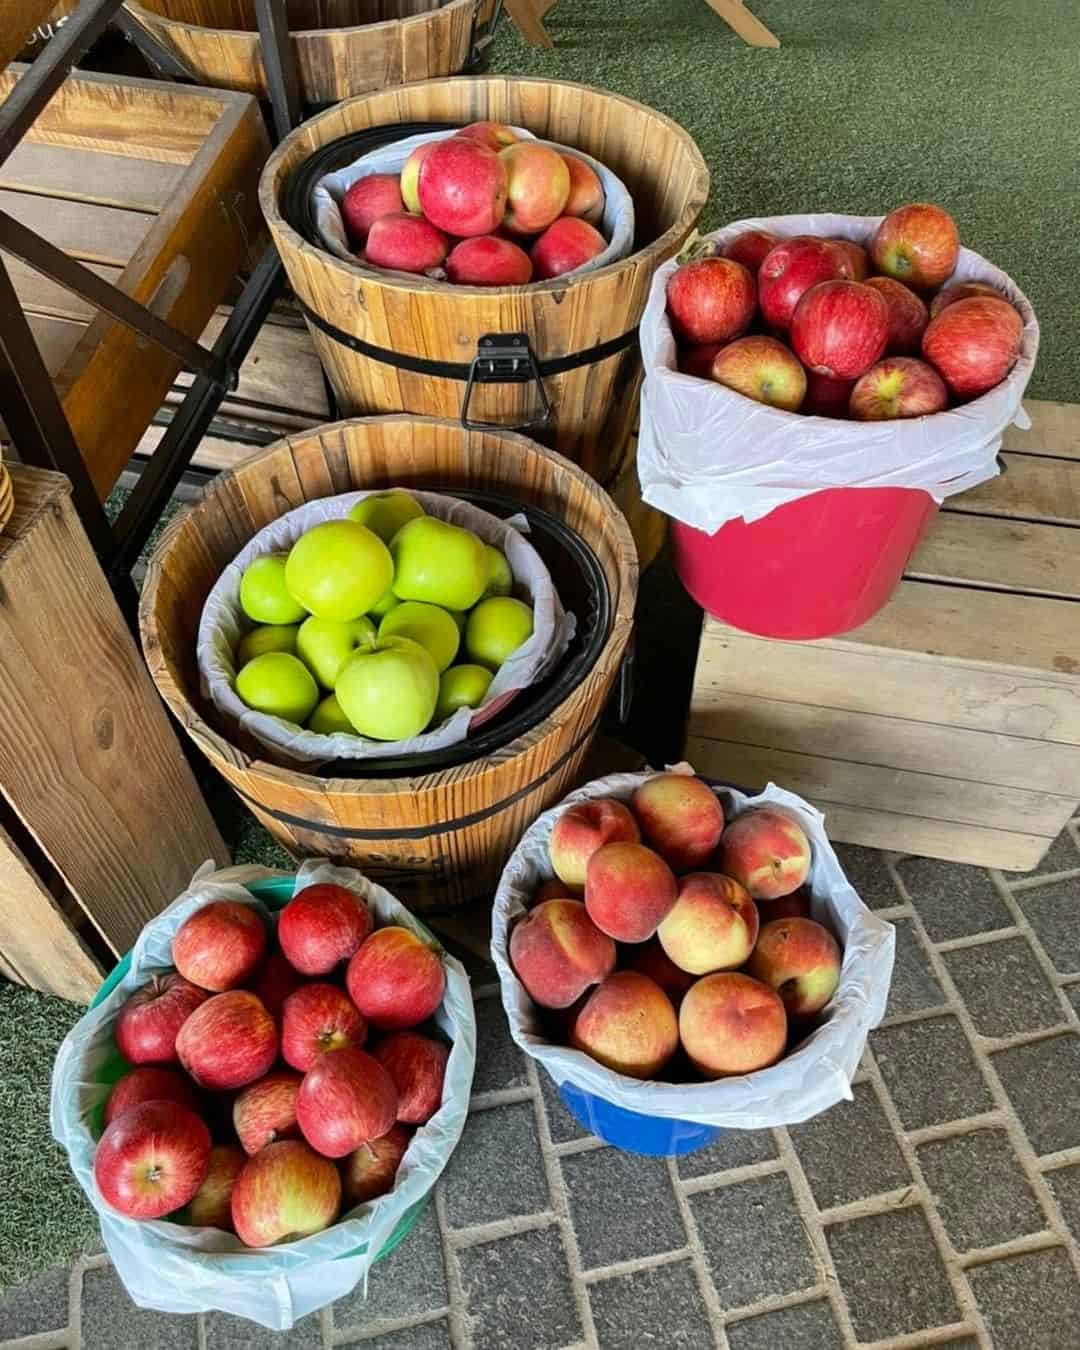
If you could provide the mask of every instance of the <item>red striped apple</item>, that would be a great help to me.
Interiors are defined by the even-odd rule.
[[[647,977],[632,970],[621,970],[612,974],[591,993],[574,1020],[571,1038],[572,1045],[615,1072],[642,1079],[654,1078],[670,1060],[678,1046],[678,1023],[671,1001],[659,986]]]
[[[789,1017],[808,1017],[820,1012],[834,995],[839,984],[842,956],[835,938],[820,924],[811,919],[797,917],[769,922],[762,927],[756,946],[747,967],[749,973],[775,990],[783,1002]]]
[[[885,350],[886,355],[907,355],[919,351],[922,336],[929,321],[929,313],[923,300],[904,284],[890,277],[875,276],[867,280],[866,284],[876,290],[885,299],[888,310],[888,333]]]
[[[690,347],[680,352],[677,359],[679,371],[704,379],[710,379],[713,362],[723,345],[718,342]]]
[[[398,1117],[398,1094],[394,1082],[386,1068],[365,1051],[349,1048],[321,1056],[303,1078],[296,1101],[297,1116],[302,1134],[311,1146],[326,1157],[342,1158],[367,1142],[387,1133]]]
[[[850,396],[855,381],[836,379],[809,371],[806,376],[806,395],[800,409],[803,414],[844,419],[848,417]]]
[[[445,234],[426,219],[403,211],[380,217],[371,225],[364,250],[364,260],[376,267],[417,274],[441,266],[447,256],[449,242]]]
[[[424,157],[420,165],[418,180],[418,197],[424,216],[437,229],[458,238],[490,234],[502,223],[507,201],[507,168],[500,155],[477,140],[456,136],[436,143],[435,148]]]
[[[194,1011],[184,1024],[177,1038],[176,1048],[181,1064],[200,1086],[217,1091],[238,1089],[263,1076],[272,1066],[278,1054],[278,1034],[273,1019],[255,995],[249,991],[233,990],[214,996]]]
[[[488,120],[472,123],[463,128],[455,135],[478,141],[497,152],[508,146],[519,142],[520,138],[512,128],[505,124]]]
[[[678,1029],[683,1048],[696,1069],[708,1079],[751,1073],[775,1063],[783,1054],[787,1038],[787,1020],[783,1002],[770,986],[745,974],[728,971],[708,975],[696,982],[683,999],[679,1014]]]
[[[390,1074],[398,1093],[397,1119],[401,1124],[423,1125],[434,1116],[442,1104],[445,1073],[450,1051],[446,1042],[411,1031],[395,1032],[382,1040],[373,1051],[374,1056]]]
[[[999,290],[989,284],[976,281],[968,281],[954,283],[944,287],[935,295],[930,303],[929,316],[933,319],[946,307],[958,300],[981,296],[1000,299],[1004,298]]]
[[[121,1054],[132,1064],[167,1064],[177,1061],[176,1042],[179,1031],[191,1013],[208,999],[208,993],[176,973],[155,974],[148,983],[135,991],[124,1004],[115,1024],[114,1035]]]
[[[758,935],[759,916],[753,901],[744,887],[731,878],[717,873],[693,872],[681,879],[676,904],[657,928],[657,936],[665,952],[676,965],[695,976],[741,966],[749,957]]]
[[[503,227],[515,235],[532,235],[543,231],[562,214],[570,192],[570,173],[564,157],[557,151],[536,141],[518,141],[502,150],[499,156],[506,172],[507,192]]]
[[[871,271],[869,254],[865,248],[852,240],[844,239],[832,239],[828,241],[843,255],[849,264],[851,280],[860,281],[867,279]]]
[[[603,252],[607,246],[607,240],[595,227],[585,220],[565,215],[554,221],[531,246],[530,255],[535,280],[545,280],[561,276],[580,267]]]
[[[843,280],[822,282],[806,291],[795,308],[790,327],[792,347],[797,357],[809,370],[837,379],[858,379],[883,353],[888,335],[888,307],[881,294],[865,284]]]
[[[195,1094],[190,1081],[174,1070],[152,1065],[136,1067],[113,1086],[105,1105],[103,1119],[106,1126],[125,1112],[147,1101],[173,1101],[194,1110],[196,1106]]]
[[[758,295],[762,315],[767,323],[781,329],[786,329],[790,323],[797,304],[808,289],[822,282],[839,279],[851,279],[851,263],[829,240],[806,236],[798,236],[779,242],[762,261],[757,275]]]
[[[594,225],[602,219],[605,206],[605,193],[600,179],[592,167],[575,155],[564,154],[563,158],[569,172],[570,186],[569,194],[562,213],[572,217],[579,217]]]
[[[404,209],[399,176],[388,174],[370,174],[351,183],[344,195],[340,208],[343,222],[350,245],[357,251],[363,246],[371,227],[377,219],[388,214],[401,213]]]
[[[367,1039],[367,1022],[347,994],[339,986],[323,982],[313,982],[300,987],[284,1003],[281,1024],[281,1054],[287,1064],[302,1072],[308,1071],[321,1055],[350,1047],[361,1048]]]
[[[421,165],[440,142],[430,141],[421,144],[410,153],[403,167],[400,180],[400,188],[404,207],[410,214],[421,215],[421,209],[418,192],[418,180]]]
[[[218,993],[238,987],[250,979],[258,968],[267,947],[266,928],[258,912],[250,905],[236,901],[212,901],[192,913],[181,925],[172,939],[173,962],[181,976],[202,988]]]
[[[398,1168],[410,1141],[410,1134],[400,1125],[394,1125],[386,1134],[362,1145],[340,1163],[344,1206],[350,1208],[388,1193],[393,1189]]]
[[[745,266],[751,274],[756,276],[765,257],[780,242],[779,237],[768,231],[754,229],[740,232],[722,251],[722,255]]]
[[[279,915],[277,935],[282,951],[290,964],[304,975],[315,976],[328,974],[338,965],[352,956],[372,932],[373,922],[364,900],[347,888],[330,882],[308,886],[297,892]]]
[[[629,803],[646,842],[654,848],[676,873],[698,868],[707,860],[717,846],[724,827],[723,809],[715,793],[700,779],[689,774],[661,773],[653,776],[635,790]]]
[[[302,1079],[301,1074],[290,1070],[278,1070],[266,1075],[243,1089],[237,1096],[233,1104],[232,1120],[235,1130],[245,1154],[253,1155],[265,1146],[278,1140],[296,1138],[299,1134],[296,1110],[297,1097]]]
[[[680,341],[690,344],[725,343],[746,331],[754,314],[756,295],[755,279],[742,264],[726,258],[706,257],[684,264],[668,278],[666,290],[667,311],[673,330]]]
[[[350,997],[371,1025],[381,1030],[403,1030],[417,1025],[433,1015],[441,1003],[445,992],[446,978],[442,963],[437,953],[410,930],[399,926],[387,926],[376,931],[363,945],[350,962],[346,976],[346,982]]]
[[[588,859],[604,844],[615,842],[639,842],[640,835],[637,823],[627,806],[613,798],[594,798],[566,808],[555,822],[549,843],[549,859],[560,881],[570,886],[584,886]]]
[[[214,1227],[226,1231],[232,1231],[231,1199],[233,1187],[247,1160],[247,1156],[241,1149],[229,1144],[215,1145],[211,1150],[207,1175],[199,1189],[189,1203],[183,1217],[190,1226]]]
[[[757,402],[791,412],[798,411],[805,397],[807,376],[801,363],[785,344],[773,336],[751,335],[732,342],[720,349],[712,364],[711,379]]]
[[[776,899],[796,889],[806,881],[811,861],[811,848],[808,838],[797,821],[782,809],[764,806],[746,809],[725,828],[717,859],[718,870],[740,882],[754,899]]]
[[[285,1001],[289,995],[301,986],[303,979],[280,950],[275,950],[268,955],[251,986],[252,990],[275,1019],[279,1018]]]
[[[920,290],[929,290],[941,285],[955,270],[959,254],[959,235],[953,218],[940,207],[927,203],[912,203],[891,211],[877,227],[870,246],[871,258],[878,271]]]
[[[464,239],[452,249],[446,261],[447,278],[451,283],[460,285],[505,286],[527,284],[532,278],[533,266],[528,254],[514,242],[491,235]]]
[[[594,924],[582,902],[571,898],[555,898],[537,905],[516,924],[510,936],[509,953],[513,969],[533,1000],[545,1008],[564,1008],[570,1006],[592,985],[600,982],[614,969],[616,957],[614,941]]]
[[[851,394],[850,411],[853,419],[868,421],[897,419],[930,415],[944,410],[948,405],[948,392],[943,380],[934,368],[925,362],[912,357],[889,357],[877,363],[856,382]]]
[[[114,1209],[129,1217],[142,1220],[159,1218],[187,1204],[195,1196],[208,1172],[211,1148],[210,1134],[204,1122],[191,1109],[172,1101],[151,1101],[132,1108],[116,1118],[105,1130],[94,1154],[94,1176],[100,1196]]]
[[[304,1237],[323,1230],[337,1218],[341,1199],[341,1182],[337,1167],[301,1141],[287,1140],[270,1144],[249,1160],[234,1183],[231,1200],[232,1221],[236,1234],[247,1246],[259,1248]]]
[[[1003,380],[1017,360],[1021,344],[1023,325],[1018,311],[1003,298],[974,297],[956,301],[945,308],[930,323],[923,337],[922,354],[939,372],[952,392],[960,398],[972,398],[988,391]]]

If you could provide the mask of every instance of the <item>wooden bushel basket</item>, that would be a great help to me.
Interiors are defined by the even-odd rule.
[[[574,785],[630,637],[637,584],[637,558],[627,524],[606,494],[579,468],[521,436],[468,431],[453,423],[402,415],[338,423],[279,442],[214,480],[199,503],[169,526],[154,552],[142,594],[140,615],[144,652],[157,687],[183,728],[274,837],[296,855],[327,856],[349,862],[389,887],[416,910],[454,907],[492,892],[504,861],[529,823]],[[200,694],[195,652],[197,629],[206,596],[224,567],[260,528],[307,500],[394,484],[495,491],[542,508],[576,532],[598,558],[610,594],[611,623],[596,661],[545,717],[490,755],[438,771],[418,769],[414,777],[327,777],[269,762],[267,752],[229,726]]]
[[[536,79],[479,78],[431,81],[352,99],[302,125],[281,143],[266,166],[260,186],[260,203],[343,413],[413,412],[461,420],[469,370],[484,378],[482,339],[489,335],[523,335],[539,365],[552,412],[545,426],[536,422],[542,394],[534,381],[477,384],[468,407],[470,420],[522,430],[556,449],[608,486],[621,464],[636,417],[641,368],[636,333],[654,270],[679,250],[700,215],[708,193],[709,173],[692,138],[672,120],[632,100],[576,84]],[[635,251],[624,259],[578,277],[545,281],[522,287],[465,287],[362,267],[310,243],[287,219],[285,200],[290,179],[319,148],[350,134],[406,123],[457,124],[489,119],[527,128],[539,137],[587,152],[620,176],[634,198],[637,223]],[[454,367],[451,377],[437,372],[438,365]],[[546,374],[547,366],[571,368]]]

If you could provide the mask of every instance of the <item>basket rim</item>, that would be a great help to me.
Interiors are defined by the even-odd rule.
[[[291,30],[288,36],[305,44],[313,44],[328,35],[354,34],[390,29],[400,25],[429,22],[436,16],[460,8],[476,4],[476,0],[444,0],[436,9],[400,18],[339,27],[325,27]],[[141,21],[160,24],[186,32],[250,40],[254,44],[260,44],[259,30],[222,28],[192,23],[174,18],[139,4],[134,0],[125,0],[124,7]]]

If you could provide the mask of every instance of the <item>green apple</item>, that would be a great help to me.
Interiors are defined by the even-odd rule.
[[[312,674],[296,656],[283,652],[269,652],[258,656],[246,664],[236,677],[235,685],[237,694],[249,708],[299,724],[306,722],[319,700],[319,692]]]
[[[460,633],[463,637],[467,619],[467,615],[464,611],[453,609],[446,610],[454,620]]]
[[[450,665],[457,653],[461,638],[460,629],[449,612],[437,606],[416,601],[402,601],[380,623],[378,633],[380,640],[394,635],[409,638],[426,648],[434,659],[438,671],[442,672]]]
[[[310,717],[307,724],[309,730],[322,734],[332,734],[340,732],[355,734],[355,730],[343,712],[335,695],[330,693],[319,703]]]
[[[466,651],[471,660],[495,670],[529,638],[534,630],[532,609],[521,601],[511,597],[492,597],[479,603],[468,617],[465,636]]]
[[[376,622],[380,621],[395,607],[401,602],[390,588],[385,593],[368,611],[369,617]]]
[[[286,580],[286,554],[270,554],[256,559],[245,569],[240,582],[240,603],[246,615],[256,623],[276,626],[296,624],[306,617],[307,610],[290,592]]]
[[[440,723],[461,707],[476,708],[482,703],[493,678],[492,673],[484,667],[473,664],[453,665],[443,673],[440,679],[439,694],[435,712],[435,722]]]
[[[425,515],[424,510],[410,494],[400,490],[371,494],[349,509],[349,518],[368,527],[388,544],[400,528],[408,521]]]
[[[411,520],[399,530],[391,544],[394,566],[393,591],[400,599],[424,601],[447,609],[468,610],[480,599],[487,581],[487,566],[482,541],[470,531],[429,516]]]
[[[359,648],[373,645],[376,637],[375,628],[370,619],[363,616],[345,623],[310,616],[299,628],[296,641],[296,653],[304,662],[324,689],[333,690],[339,673],[348,658]]]
[[[487,572],[487,580],[482,598],[510,595],[513,588],[513,575],[505,555],[492,545],[485,545],[484,553]]]
[[[384,542],[366,527],[352,520],[333,520],[315,526],[294,543],[285,565],[285,580],[291,595],[316,617],[346,623],[363,615],[381,598],[393,581],[393,562]]]
[[[237,644],[235,655],[235,663],[238,670],[254,657],[269,652],[280,651],[295,653],[298,625],[263,625],[253,629],[244,635]]]
[[[374,647],[355,652],[339,675],[335,692],[342,710],[356,731],[373,739],[388,741],[407,739],[419,734],[430,722],[438,696],[439,678],[434,660],[424,647],[408,638],[389,637],[377,641]]]

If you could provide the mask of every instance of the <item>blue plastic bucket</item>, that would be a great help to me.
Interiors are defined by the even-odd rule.
[[[653,1156],[671,1156],[695,1152],[712,1144],[725,1131],[720,1128],[683,1120],[646,1115],[617,1106],[566,1081],[557,1088],[567,1108],[580,1124],[607,1143],[624,1151]]]

